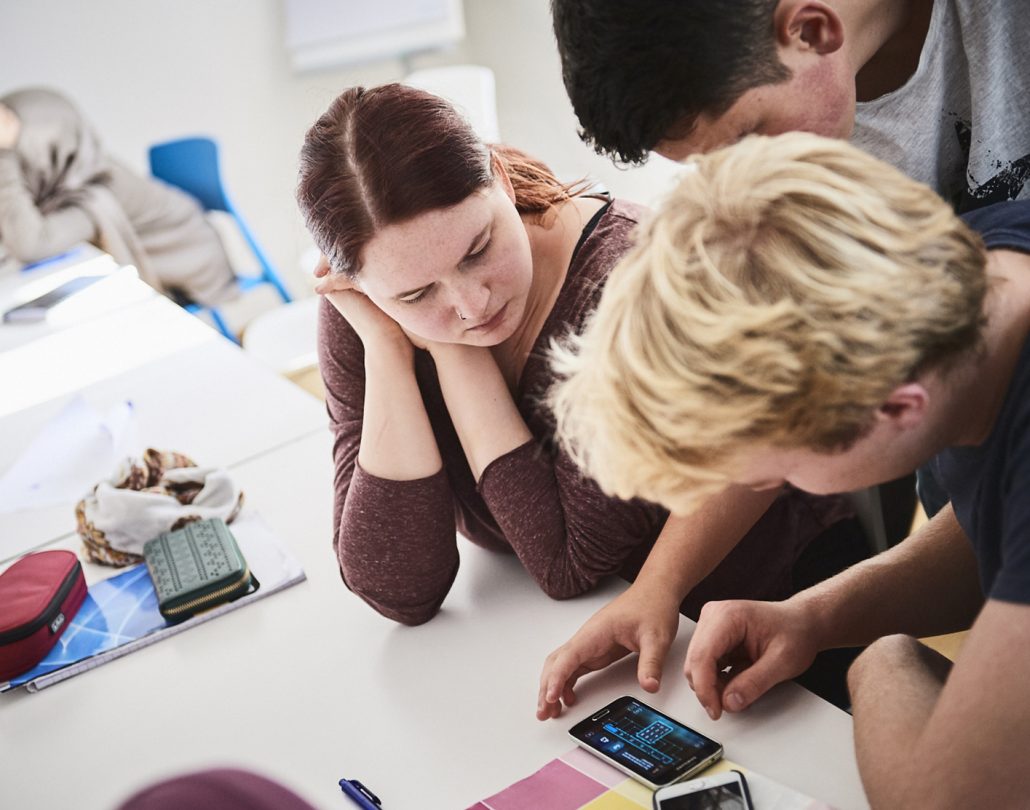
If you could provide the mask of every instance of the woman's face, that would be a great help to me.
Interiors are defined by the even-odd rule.
[[[515,207],[509,185],[502,180],[498,180],[452,207],[429,211],[403,223],[385,227],[365,246],[362,266],[355,285],[406,330],[428,341],[493,347],[511,336],[523,319],[532,278],[532,258],[527,232]]]

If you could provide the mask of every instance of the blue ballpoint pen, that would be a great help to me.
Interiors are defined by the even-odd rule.
[[[343,793],[363,810],[382,810],[381,800],[359,781],[355,779],[344,779],[339,780],[339,785]]]

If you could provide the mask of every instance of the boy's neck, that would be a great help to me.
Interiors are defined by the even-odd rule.
[[[934,0],[840,0],[835,6],[843,21],[856,74],[856,96],[858,101],[869,101],[899,88],[911,77],[917,68],[929,27]]]

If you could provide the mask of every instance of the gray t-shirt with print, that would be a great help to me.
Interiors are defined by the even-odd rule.
[[[858,104],[852,143],[934,188],[960,212],[1005,200],[1030,198],[1030,48],[1025,43],[1030,6],[1028,0],[936,0],[917,70],[904,86],[875,100]]]

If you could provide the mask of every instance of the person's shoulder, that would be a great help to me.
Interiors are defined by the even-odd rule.
[[[962,213],[961,217],[965,223],[981,235],[988,250],[1008,248],[1030,253],[1030,199],[1006,201],[997,203]]]
[[[616,220],[630,223],[635,226],[648,217],[650,213],[650,209],[643,205],[623,198],[614,198],[605,214]]]
[[[639,224],[646,219],[649,213],[647,208],[634,202],[619,198],[613,198],[596,216],[588,232],[584,234],[581,251],[585,254],[597,251],[604,252],[615,250],[620,254],[626,250],[632,241],[634,232]]]
[[[639,207],[632,203],[614,198],[593,214],[583,231],[574,253],[573,264],[574,273],[592,267],[596,272],[598,264],[606,265],[626,251],[631,241],[632,234],[639,221]]]

